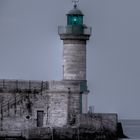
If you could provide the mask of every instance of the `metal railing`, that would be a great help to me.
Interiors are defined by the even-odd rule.
[[[60,35],[63,34],[69,34],[84,35],[91,35],[92,31],[92,28],[90,27],[85,27],[81,25],[75,25],[73,26],[58,26],[58,32]]]

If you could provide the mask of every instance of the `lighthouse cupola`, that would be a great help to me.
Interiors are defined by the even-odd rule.
[[[67,25],[83,25],[83,14],[77,7],[77,5],[74,5],[74,8],[70,11],[68,12],[67,17]]]

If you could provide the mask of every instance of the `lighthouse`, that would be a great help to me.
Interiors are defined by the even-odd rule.
[[[80,9],[79,11],[77,4],[78,0],[73,0],[74,4],[74,8],[66,14],[67,18],[67,26],[58,26],[58,33],[60,36],[60,38],[63,42],[63,80],[59,81],[51,80],[53,81],[14,80],[10,80],[4,79],[0,80],[0,139],[26,139],[78,139],[82,140],[89,139],[107,139],[114,138],[117,134],[117,114],[113,113],[109,114],[101,113],[87,113],[87,98],[89,91],[87,86],[86,71],[86,45],[91,35],[91,28],[84,25],[83,20],[84,15]]]
[[[81,89],[81,100],[80,98],[81,106],[81,112],[83,113],[87,113],[87,92],[88,94],[86,75],[86,45],[91,35],[91,27],[87,27],[83,22],[83,18],[84,16],[81,10],[78,9],[76,0],[75,2],[74,0],[74,6],[72,10],[71,10],[66,14],[67,18],[67,25],[65,26],[59,26],[58,29],[58,33],[60,36],[60,38],[63,42],[63,80],[66,81],[70,81],[68,80],[74,81],[81,82],[80,91]]]

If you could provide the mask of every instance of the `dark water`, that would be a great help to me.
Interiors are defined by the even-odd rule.
[[[134,139],[137,140],[140,140],[140,120],[121,120],[124,133],[124,134],[130,138],[132,138],[128,140]]]

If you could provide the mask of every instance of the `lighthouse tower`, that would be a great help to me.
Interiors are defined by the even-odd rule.
[[[65,26],[59,26],[58,29],[58,34],[60,35],[60,39],[63,40],[63,80],[69,80],[81,82],[81,94],[82,113],[87,113],[87,90],[86,71],[86,43],[89,38],[91,34],[91,28],[86,26],[87,25],[83,24],[83,16],[84,16],[81,10],[78,9],[76,0],[75,2],[74,0],[74,6],[72,10],[70,10],[67,14],[67,25]]]

